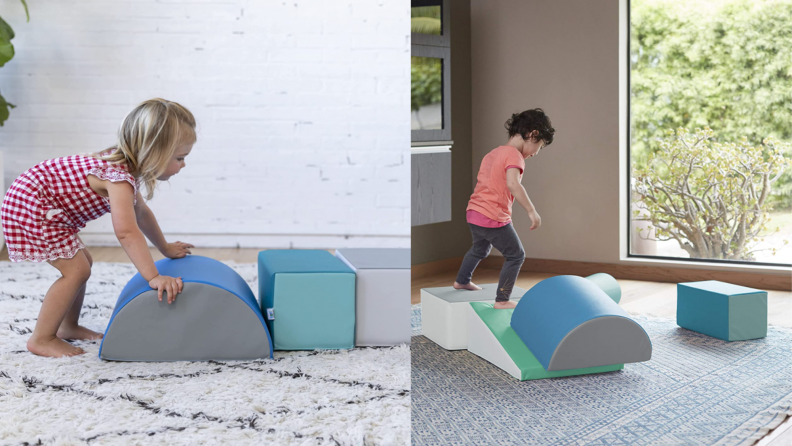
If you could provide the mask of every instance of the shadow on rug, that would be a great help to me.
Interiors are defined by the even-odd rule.
[[[792,330],[769,327],[767,339],[738,342],[726,342],[678,327],[673,320],[636,316],[635,320],[648,332],[653,344],[653,358],[647,362],[625,365],[625,370],[593,375],[520,382],[488,362],[466,351],[447,351],[420,334],[420,305],[414,305],[412,319],[412,440],[414,445],[474,444],[513,445],[750,445],[782,422],[786,415],[792,415]]]
[[[40,358],[25,351],[25,344],[34,326],[44,293],[60,275],[56,269],[46,264],[0,262],[0,439],[0,444],[98,444],[107,445],[148,444],[179,445],[216,444],[350,445],[367,444],[409,444],[410,402],[410,347],[358,348],[349,351],[275,352],[274,360],[153,363],[109,362],[98,359],[99,342],[75,342],[89,353],[74,358]],[[103,333],[120,291],[136,271],[132,264],[94,263],[80,323]],[[257,265],[228,263],[247,281],[255,293],[257,289]]]

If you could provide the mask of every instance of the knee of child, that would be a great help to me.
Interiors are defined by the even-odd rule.
[[[82,264],[72,268],[66,269],[61,270],[62,275],[67,279],[79,282],[87,282],[91,275],[91,265],[86,262]]]
[[[79,269],[88,271],[83,273],[88,275],[85,276],[81,278],[83,278],[87,281],[91,274],[91,269],[93,265],[93,261],[92,257],[87,250],[88,249],[83,249],[82,252],[85,257],[86,262],[87,260],[87,267],[86,269],[84,263]]]
[[[90,265],[86,268],[81,268],[77,270],[74,272],[74,276],[75,280],[77,280],[81,282],[87,282],[91,275],[91,269]]]
[[[525,260],[525,252],[521,247],[518,252],[510,253],[510,255],[504,255],[505,259],[509,261],[515,263],[519,262],[520,266]]]

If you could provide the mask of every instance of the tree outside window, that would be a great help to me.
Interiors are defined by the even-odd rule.
[[[792,264],[792,167],[792,27],[792,0],[631,0],[630,5],[630,93],[632,221],[631,254],[681,258]]]

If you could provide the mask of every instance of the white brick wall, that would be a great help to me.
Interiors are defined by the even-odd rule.
[[[0,0],[0,14],[15,30],[16,57],[0,70],[0,92],[18,106],[0,132],[0,151],[5,152],[5,190],[22,171],[43,160],[112,146],[116,131],[125,114],[140,101],[158,96],[180,102],[194,113],[199,123],[199,139],[182,172],[163,185],[150,203],[168,240],[182,239],[202,246],[287,247],[409,246],[410,223],[409,104],[409,3],[401,0],[316,0],[294,1],[199,0],[69,1],[43,0],[29,2],[31,21],[27,24],[19,0]],[[88,225],[80,235],[89,244],[117,244],[108,215]]]

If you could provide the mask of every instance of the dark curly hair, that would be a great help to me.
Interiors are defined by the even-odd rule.
[[[508,131],[510,138],[518,134],[527,140],[528,136],[535,130],[538,131],[538,135],[531,141],[536,142],[541,140],[545,142],[545,146],[550,145],[553,141],[555,129],[552,126],[550,119],[541,108],[536,108],[513,114],[510,119],[506,121],[505,127]]]

